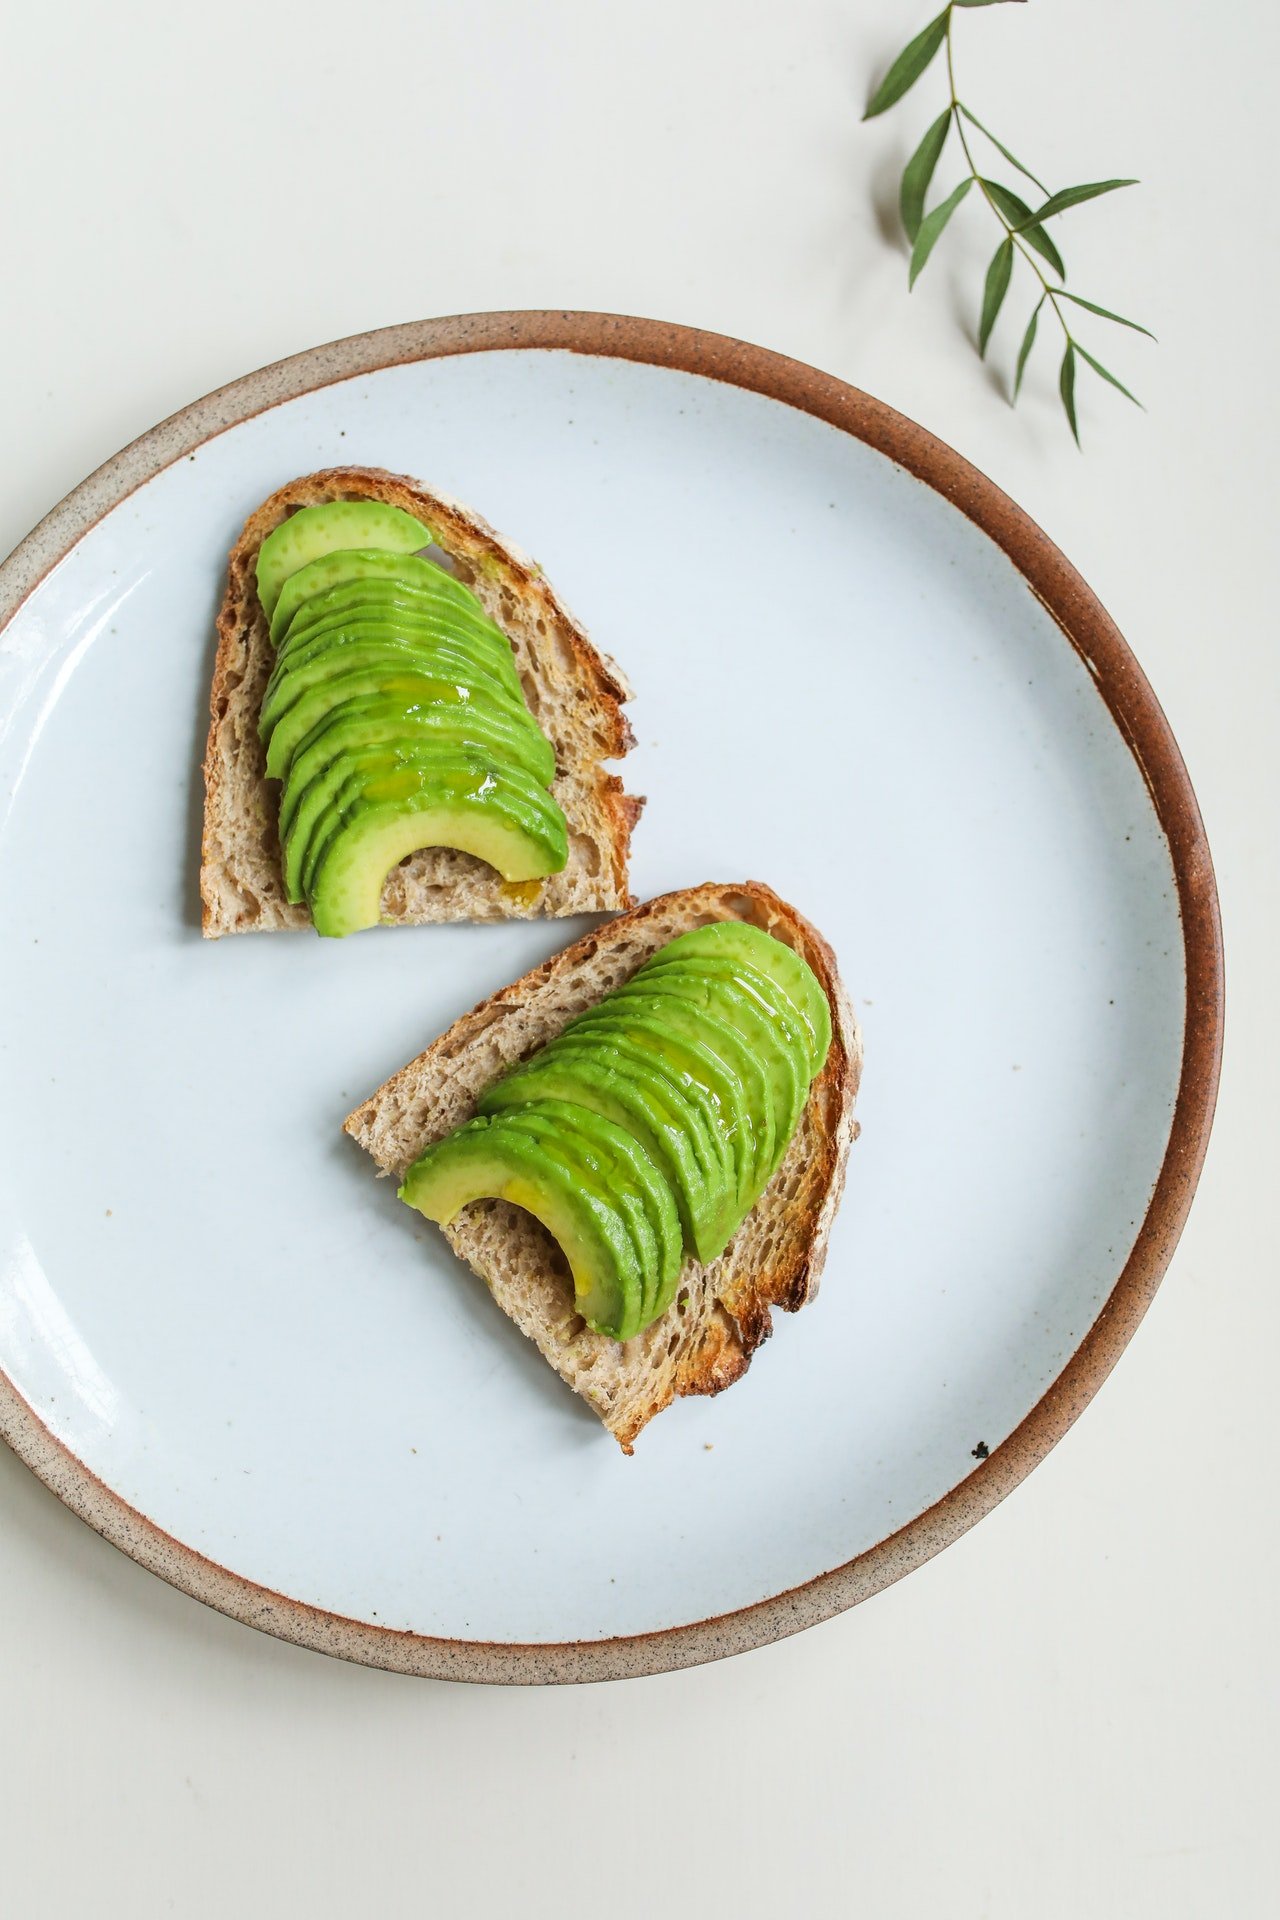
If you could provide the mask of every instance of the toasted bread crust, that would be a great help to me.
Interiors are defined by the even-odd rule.
[[[647,1422],[679,1395],[719,1393],[744,1375],[753,1354],[772,1331],[772,1309],[795,1312],[815,1295],[856,1129],[854,1108],[862,1061],[861,1037],[828,944],[795,910],[759,882],[740,885],[709,884],[660,897],[595,930],[464,1015],[349,1116],[344,1128],[388,1172],[400,1176],[426,1145],[469,1117],[486,1085],[630,974],[653,952],[685,927],[728,918],[752,921],[794,947],[809,963],[827,993],[832,1015],[832,1043],[780,1169],[722,1256],[707,1269],[686,1261],[676,1302],[652,1328],[622,1347],[576,1325],[540,1229],[494,1202],[479,1224],[461,1214],[445,1234],[566,1380],[589,1399],[627,1453]]]
[[[202,927],[207,937],[238,931],[299,929],[311,923],[308,909],[285,900],[277,832],[276,795],[268,783],[256,722],[274,651],[256,592],[256,558],[262,542],[293,510],[338,499],[370,499],[393,505],[424,521],[510,639],[532,708],[557,752],[557,775],[552,790],[565,812],[570,834],[570,862],[563,873],[522,888],[505,887],[493,869],[454,849],[426,849],[392,872],[383,895],[383,918],[404,923],[452,919],[492,919],[611,910],[630,905],[627,874],[631,831],[643,805],[602,762],[623,757],[635,742],[622,706],[631,691],[617,667],[599,653],[531,560],[503,539],[477,514],[406,476],[351,465],[304,476],[279,489],[250,516],[230,556],[227,586],[217,623],[218,643],[210,696],[211,718],[204,763],[206,796],[201,869]]]

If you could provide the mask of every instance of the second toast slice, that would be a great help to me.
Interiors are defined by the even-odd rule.
[[[811,969],[831,1009],[831,1039],[824,1065],[811,1087],[785,1156],[767,1187],[719,1257],[704,1265],[687,1258],[671,1306],[634,1338],[618,1341],[590,1329],[577,1311],[572,1283],[560,1249],[535,1218],[502,1199],[467,1207],[443,1229],[450,1243],[565,1381],[586,1399],[627,1453],[648,1421],[680,1395],[717,1393],[745,1374],[752,1354],[771,1331],[773,1307],[794,1312],[815,1294],[856,1125],[853,1113],[861,1066],[861,1039],[830,949],[811,924],[767,887],[748,881],[738,885],[707,884],[659,897],[599,928],[469,1012],[349,1116],[345,1130],[372,1155],[382,1172],[401,1178],[424,1149],[470,1119],[487,1087],[562,1031],[568,1022],[618,987],[676,936],[721,921],[743,921],[793,948]]]
[[[562,870],[537,881],[509,883],[477,857],[447,846],[423,847],[391,870],[382,889],[381,918],[398,923],[538,917],[618,910],[630,904],[627,872],[630,834],[642,804],[604,764],[625,755],[634,741],[622,707],[631,692],[617,668],[599,654],[532,561],[498,536],[476,513],[410,479],[371,468],[351,467],[312,473],[279,489],[250,517],[231,554],[211,694],[211,721],[204,767],[206,791],[201,870],[202,924],[205,935],[304,928],[312,921],[308,907],[286,898],[273,783],[269,782],[258,722],[275,652],[254,577],[259,549],[296,510],[342,501],[374,501],[413,516],[428,528],[448,571],[464,583],[509,642],[526,703],[556,754],[551,793],[566,818],[569,856]]]

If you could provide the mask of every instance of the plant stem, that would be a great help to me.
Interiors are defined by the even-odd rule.
[[[968,143],[956,88],[952,36],[952,8],[948,6],[946,27],[946,61],[950,100],[950,111],[971,176],[978,185],[987,203],[1009,239],[1033,271],[1041,284],[1044,298],[1050,302],[1068,344],[1074,346],[1075,341],[1058,301],[1055,288],[1048,280],[1037,260],[995,202],[976,166]]]

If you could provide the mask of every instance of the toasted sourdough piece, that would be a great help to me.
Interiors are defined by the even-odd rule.
[[[601,763],[623,756],[635,742],[621,706],[631,691],[616,666],[598,653],[531,560],[500,538],[479,515],[410,479],[371,468],[335,468],[295,480],[274,493],[248,520],[230,556],[227,588],[217,623],[218,643],[211,692],[211,722],[204,765],[206,793],[200,877],[203,933],[210,938],[241,931],[297,929],[312,924],[309,909],[285,899],[277,825],[278,794],[267,781],[257,719],[274,657],[268,627],[256,590],[256,560],[263,539],[295,509],[336,500],[374,500],[398,507],[425,522],[452,566],[510,640],[530,708],[555,749],[558,771],[551,791],[566,815],[570,850],[565,870],[544,880],[508,885],[484,862],[451,848],[425,848],[390,872],[382,899],[383,918],[402,923],[556,916],[624,908],[630,904],[627,875],[630,833],[642,806]]]
[[[829,997],[834,1035],[782,1165],[722,1255],[707,1267],[686,1260],[672,1307],[642,1333],[621,1345],[590,1330],[575,1311],[568,1267],[551,1237],[530,1215],[502,1201],[482,1201],[464,1210],[444,1231],[455,1250],[487,1284],[493,1296],[572,1388],[585,1397],[628,1454],[644,1425],[680,1394],[716,1394],[742,1376],[756,1347],[771,1333],[771,1307],[795,1311],[814,1296],[842,1186],[848,1149],[858,1130],[853,1113],[862,1060],[860,1035],[828,945],[800,915],[765,886],[748,881],[740,885],[708,884],[658,897],[600,928],[471,1010],[351,1114],[344,1129],[371,1154],[383,1173],[401,1177],[426,1146],[471,1117],[485,1086],[559,1032],[569,1019],[627,980],[651,954],[682,931],[725,918],[753,922],[793,947],[809,963]]]

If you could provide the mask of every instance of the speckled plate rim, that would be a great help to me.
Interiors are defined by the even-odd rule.
[[[868,444],[950,501],[1004,551],[1087,666],[1142,775],[1172,853],[1185,947],[1186,1015],[1180,1084],[1165,1158],[1135,1245],[1099,1316],[1058,1378],[1010,1437],[950,1493],[914,1520],[847,1563],[750,1607],[665,1631],[587,1642],[517,1644],[448,1640],[387,1629],[324,1611],[271,1591],[209,1560],[133,1509],[55,1437],[0,1370],[0,1436],[66,1505],[145,1568],[225,1614],[284,1639],[347,1660],[421,1676],[491,1683],[556,1683],[629,1677],[687,1667],[757,1647],[826,1620],[896,1581],[951,1543],[997,1505],[1057,1443],[1100,1387],[1135,1331],[1170,1261],[1194,1195],[1213,1118],[1221,1061],[1224,984],[1219,908],[1210,853],[1188,773],[1155,695],[1122,637],[1092,592],[1040,528],[979,471],[927,431],[861,391],[801,363],[729,337],[651,320],[593,313],[528,311],[469,315],[415,322],[348,337],[270,365],[197,401],[138,438],[67,495],[0,567],[0,632],[49,570],[106,514],[142,484],[213,437],[271,407],[343,379],[408,362],[479,351],[557,349],[652,364],[732,383],[810,414]]]

